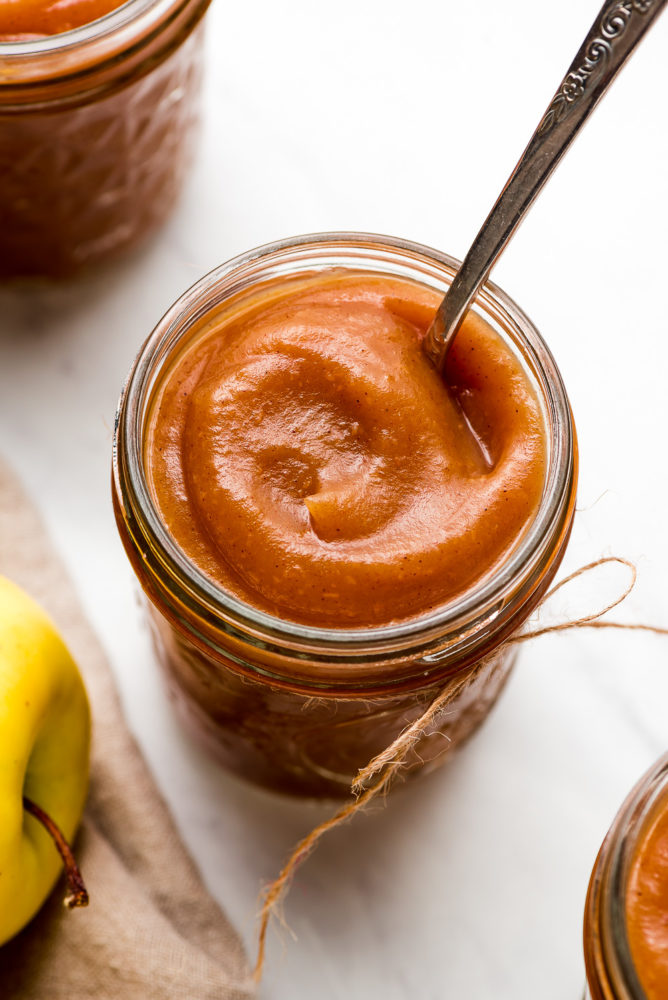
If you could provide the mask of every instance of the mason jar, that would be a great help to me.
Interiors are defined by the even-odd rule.
[[[600,849],[590,880],[585,907],[584,926],[584,951],[587,981],[586,1000],[649,1000],[640,978],[647,976],[647,970],[639,969],[633,957],[629,933],[628,904],[633,889],[633,863],[650,830],[652,822],[668,810],[668,754],[664,754],[643,776],[631,791],[616,816]],[[668,900],[664,899],[658,922],[665,931],[668,926]]]
[[[131,0],[103,17],[76,29],[46,37],[0,43],[0,278],[30,275],[61,277],[118,253],[139,242],[165,220],[176,200],[192,154],[202,71],[202,17],[210,0]]]
[[[514,549],[491,575],[448,605],[399,623],[367,628],[324,628],[287,621],[247,605],[218,586],[189,560],[165,527],[148,486],[143,453],[148,414],[154,390],[171,361],[228,300],[280,281],[333,268],[403,277],[444,293],[460,263],[447,255],[408,241],[366,234],[330,233],[285,240],[245,253],[208,274],[175,303],[145,342],[131,371],[118,409],[113,456],[113,499],[120,536],[145,596],[155,646],[175,708],[191,729],[229,769],[274,790],[318,796],[345,796],[356,773],[423,713],[438,693],[448,690],[453,696],[445,714],[428,727],[407,761],[407,767],[428,769],[468,737],[488,714],[508,676],[516,648],[503,642],[518,631],[543,597],[562,559],[573,519],[576,483],[576,443],[569,403],[555,362],[532,322],[499,288],[488,282],[473,307],[516,354],[541,403],[546,431],[547,470],[537,512]]]

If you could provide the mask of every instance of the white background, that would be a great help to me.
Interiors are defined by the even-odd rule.
[[[529,0],[357,0],[232,3],[215,0],[210,14],[205,128],[194,175],[166,230],[143,252],[76,285],[0,290],[0,450],[13,463],[44,515],[117,674],[127,716],[209,886],[226,908],[253,953],[258,886],[275,874],[290,846],[330,808],[278,798],[229,778],[191,746],[170,715],[136,604],[133,578],[115,532],[109,497],[111,431],[117,395],[137,349],[167,306],[203,272],[253,245],[302,232],[339,228],[377,231],[420,240],[461,258],[513,166],[597,11],[598,0],[561,0],[558,6]],[[582,991],[581,920],[587,881],[601,839],[630,785],[668,745],[668,640],[645,635],[580,631],[542,639],[525,648],[510,684],[483,730],[443,770],[391,797],[386,807],[330,836],[301,870],[286,904],[286,917],[298,940],[274,931],[262,996],[275,1000],[441,1000],[577,1000]],[[667,399],[668,139],[668,21],[666,16],[647,38],[575,144],[493,275],[533,318],[557,357],[572,400],[582,449],[579,512],[565,570],[612,552],[631,558],[639,567],[639,585],[616,617],[668,625]],[[624,580],[613,572],[590,578],[543,614],[546,621],[597,608]]]

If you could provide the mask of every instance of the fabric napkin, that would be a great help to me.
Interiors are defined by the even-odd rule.
[[[180,841],[177,831],[125,724],[109,667],[101,648],[84,617],[72,585],[32,505],[7,467],[0,464],[0,572],[23,587],[46,608],[57,624],[83,674],[94,714],[90,796],[75,850],[92,899],[89,908],[68,912],[63,908],[64,883],[60,884],[40,914],[18,937],[0,949],[0,1000],[248,1000],[254,993],[241,940],[222,911],[207,892],[196,869]]]

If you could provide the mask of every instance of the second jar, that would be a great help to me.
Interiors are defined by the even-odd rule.
[[[611,826],[598,854],[589,883],[584,920],[584,950],[587,980],[586,1000],[661,1000],[668,995],[668,960],[666,951],[668,919],[668,754],[664,754],[640,779],[625,800]]]
[[[201,20],[210,0],[130,0],[114,11],[90,23],[59,34],[0,41],[0,274],[0,278],[27,276],[65,277],[134,246],[163,222],[172,209],[191,158],[194,131],[198,117],[203,53]]]

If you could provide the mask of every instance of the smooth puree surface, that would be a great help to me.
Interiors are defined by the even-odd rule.
[[[515,546],[536,512],[544,485],[546,462],[545,427],[538,399],[519,362],[492,329],[476,316],[469,317],[455,341],[444,382],[422,353],[421,343],[440,299],[439,294],[411,280],[351,271],[332,271],[265,285],[251,297],[236,299],[191,338],[156,389],[147,422],[145,464],[150,490],[168,530],[192,561],[231,594],[252,605],[286,619],[324,626],[380,625],[422,614],[462,594],[487,575]]]
[[[58,34],[89,23],[101,17],[122,5],[126,0],[0,0],[0,41],[21,40]]]
[[[626,902],[627,933],[634,966],[648,1000],[665,1000],[668,996],[668,801],[664,800],[647,824],[642,834],[631,863]]]

